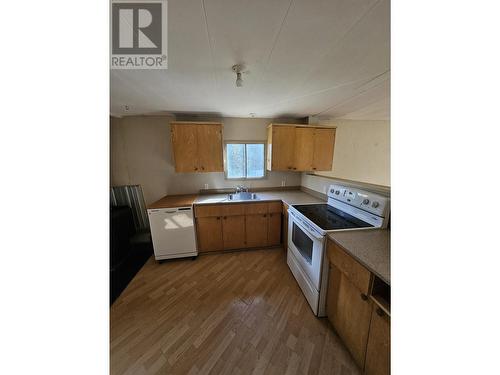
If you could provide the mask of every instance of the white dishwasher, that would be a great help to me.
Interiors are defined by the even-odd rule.
[[[148,213],[151,233],[155,255],[155,259],[159,260],[184,257],[193,257],[197,255],[194,224],[192,207],[179,207],[175,208],[148,209]]]

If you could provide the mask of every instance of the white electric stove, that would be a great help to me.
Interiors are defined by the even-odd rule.
[[[328,192],[328,203],[320,204],[290,205],[289,210],[289,218],[287,263],[303,292],[314,314],[318,316],[326,316],[326,288],[328,284],[328,261],[326,257],[326,234],[335,231],[342,231],[385,228],[389,219],[390,199],[381,195],[359,189],[338,185],[330,185]]]

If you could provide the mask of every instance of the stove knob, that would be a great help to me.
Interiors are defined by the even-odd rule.
[[[336,193],[334,194],[339,195],[340,191],[338,190],[334,192]]]
[[[330,189],[330,192],[333,193],[334,193],[334,189]]]
[[[363,204],[369,204],[369,200],[368,199],[364,199],[363,202]]]
[[[379,203],[377,202],[373,202],[372,205],[373,208],[377,208],[379,205]]]

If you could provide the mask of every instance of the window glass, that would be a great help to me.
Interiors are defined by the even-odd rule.
[[[229,179],[257,179],[265,177],[265,143],[226,143],[226,177]]]
[[[260,178],[264,177],[264,144],[246,144],[246,174],[247,178]]]
[[[245,168],[244,170],[245,162],[245,144],[227,144],[227,178],[245,178]]]

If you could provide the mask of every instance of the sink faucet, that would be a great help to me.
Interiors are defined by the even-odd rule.
[[[247,187],[243,185],[237,185],[236,188],[236,193],[244,192],[248,192],[248,187]]]

